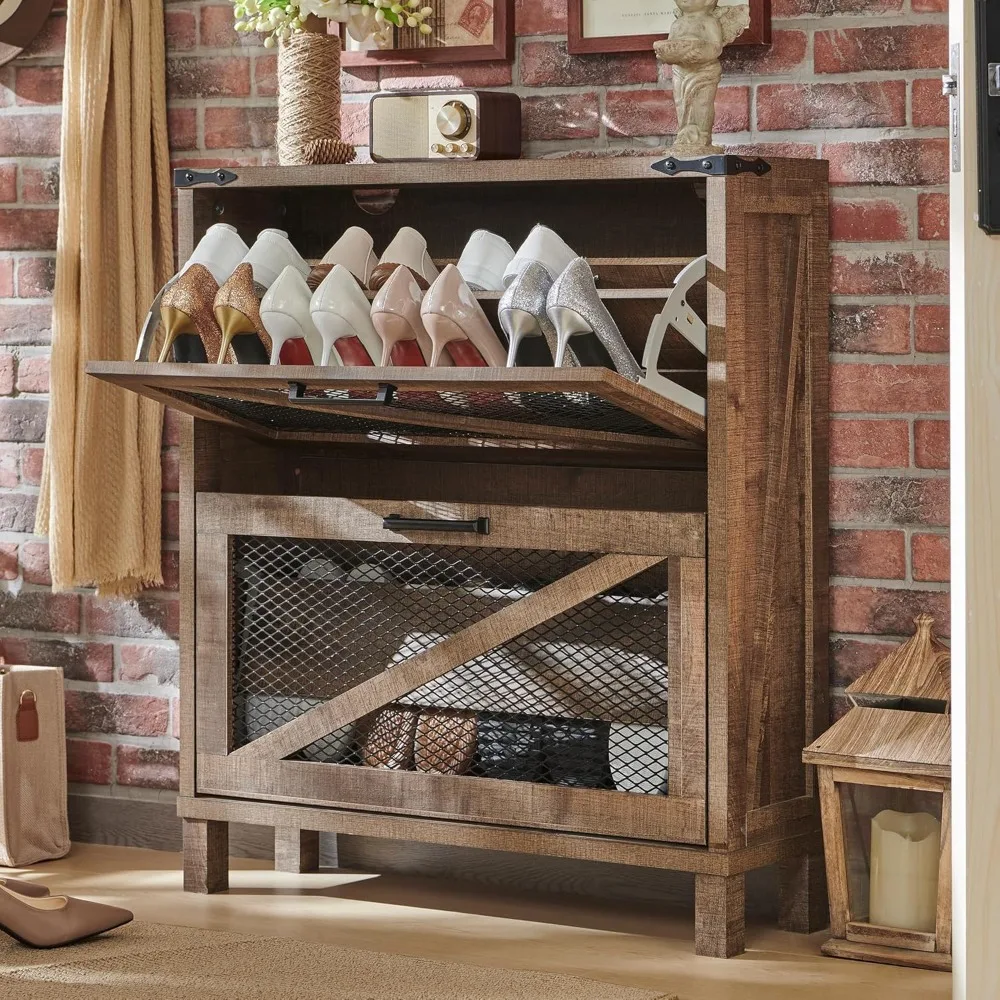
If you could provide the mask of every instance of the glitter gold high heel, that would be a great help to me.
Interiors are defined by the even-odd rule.
[[[166,337],[158,360],[162,363],[168,361],[172,352],[174,361],[189,363],[204,363],[219,357],[222,335],[212,311],[212,304],[218,292],[218,284],[208,269],[200,264],[193,264],[163,294],[160,305],[160,313]]]
[[[238,363],[267,365],[270,360],[272,342],[260,318],[260,300],[254,286],[254,274],[252,264],[243,261],[214,296],[214,313],[220,329],[220,349],[217,355],[218,363],[222,364],[231,346]]]

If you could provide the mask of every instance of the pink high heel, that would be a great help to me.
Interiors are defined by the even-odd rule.
[[[433,345],[421,319],[420,311],[423,295],[418,283],[408,268],[400,267],[393,272],[389,279],[379,290],[372,304],[371,319],[383,346],[380,364],[384,366],[423,367],[429,365],[433,350]],[[450,364],[450,358],[443,363]]]
[[[420,315],[432,343],[431,366],[442,365],[446,356],[459,367],[505,367],[507,353],[476,298],[455,265],[448,265],[424,296]]]

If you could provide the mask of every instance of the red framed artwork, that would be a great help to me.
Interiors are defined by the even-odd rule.
[[[390,45],[379,47],[373,42],[357,43],[342,31],[342,65],[350,66],[409,65],[496,61],[512,62],[514,58],[514,0],[426,0],[435,12],[431,24],[433,31],[427,36],[412,28],[394,29]]]
[[[568,0],[568,51],[573,54],[629,52],[650,51],[655,42],[667,37],[678,12],[672,0]],[[719,0],[720,6],[748,2],[750,10],[750,25],[733,44],[738,45],[758,45],[771,44],[770,0]]]

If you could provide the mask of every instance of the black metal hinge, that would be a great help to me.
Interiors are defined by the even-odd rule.
[[[772,170],[770,164],[762,158],[746,158],[738,155],[717,154],[691,159],[679,159],[672,156],[653,164],[653,169],[671,176],[685,172],[695,172],[714,176],[733,175],[745,173],[751,173],[761,176]]]
[[[203,184],[214,184],[218,186],[223,186],[237,180],[238,176],[235,172],[222,168],[211,171],[198,171],[188,168],[175,168],[174,173],[174,186],[178,188],[185,188]]]

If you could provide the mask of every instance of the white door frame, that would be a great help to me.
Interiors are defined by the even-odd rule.
[[[951,173],[951,509],[953,697],[954,997],[958,1000],[996,1000],[1000,995],[1000,634],[998,608],[1000,601],[1000,237],[989,237],[978,228],[974,6],[983,0],[950,0],[950,44],[961,43],[959,90],[962,156],[961,171]]]

